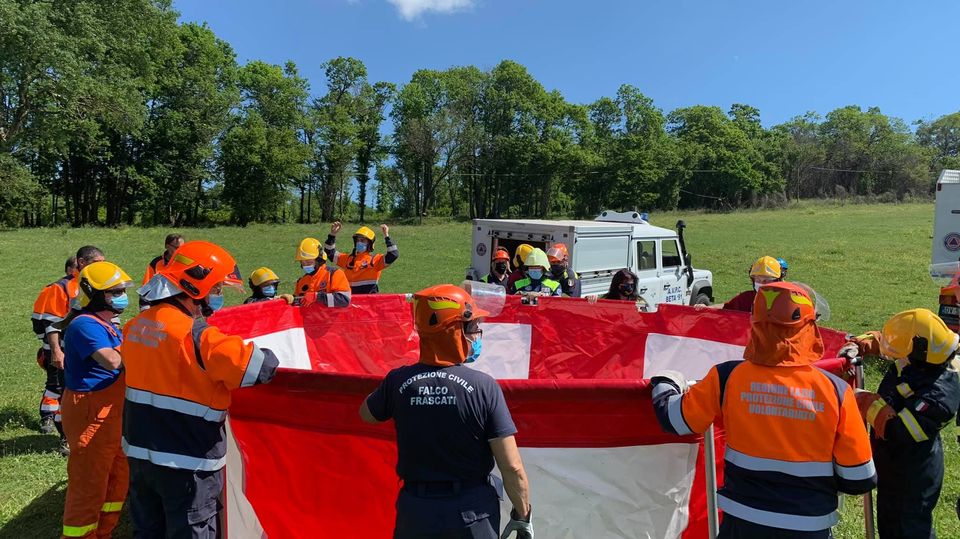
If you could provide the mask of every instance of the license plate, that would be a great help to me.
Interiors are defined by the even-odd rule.
[[[960,316],[960,307],[953,305],[940,305],[939,313],[941,317],[947,316],[956,318],[956,317]]]

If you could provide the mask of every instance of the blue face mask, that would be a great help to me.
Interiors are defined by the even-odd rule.
[[[542,269],[529,269],[528,272],[528,276],[533,280],[538,281],[542,279],[544,273]]]
[[[211,310],[216,311],[220,310],[224,305],[224,296],[221,294],[211,294],[207,296],[207,303]]]
[[[119,296],[113,297],[111,304],[114,310],[118,312],[121,312],[127,308],[129,304],[129,299],[126,293]]]
[[[264,297],[274,297],[276,293],[276,286],[272,285],[270,286],[266,286],[261,288],[261,291]]]
[[[481,353],[482,349],[482,339],[478,336],[471,344],[471,351],[465,360],[465,363],[471,363],[477,360]]]
[[[302,269],[304,274],[309,274],[313,273],[316,267],[315,265],[311,265],[307,266],[301,266]]]
[[[356,242],[355,247],[356,252],[359,253],[363,253],[367,251],[367,246],[366,242],[360,241],[361,242]]]

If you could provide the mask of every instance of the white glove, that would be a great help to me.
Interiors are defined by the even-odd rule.
[[[511,518],[501,534],[500,539],[507,539],[515,530],[517,539],[534,539],[534,530],[532,524],[532,508],[528,515],[526,521],[520,519],[515,509],[512,509],[510,515]]]
[[[848,359],[853,359],[861,355],[857,344],[853,342],[848,342],[840,348],[837,354],[838,357],[844,357]]]
[[[660,372],[651,378],[651,381],[655,386],[660,383],[669,383],[678,389],[681,394],[685,394],[689,390],[689,385],[684,375],[677,371],[669,370],[665,370]]]

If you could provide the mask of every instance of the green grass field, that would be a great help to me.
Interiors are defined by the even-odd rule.
[[[747,212],[725,215],[703,214],[653,214],[652,224],[672,228],[678,217],[688,222],[687,241],[695,266],[714,271],[716,296],[722,301],[747,287],[746,269],[759,254],[782,256],[790,262],[790,279],[808,283],[829,300],[833,316],[827,325],[853,332],[879,328],[887,317],[901,310],[916,307],[936,308],[938,288],[926,274],[930,256],[933,204],[854,206],[806,204],[786,210]],[[160,252],[166,229],[102,229],[0,231],[0,356],[3,362],[0,371],[0,538],[58,537],[66,477],[65,461],[55,453],[56,437],[38,433],[37,408],[44,377],[33,361],[37,345],[29,320],[32,303],[42,286],[60,277],[63,260],[83,244],[98,244],[110,259],[139,279],[147,262]],[[400,248],[401,259],[383,274],[380,287],[386,292],[412,292],[427,285],[461,280],[470,259],[470,227],[468,222],[391,227],[391,234]],[[236,256],[244,275],[264,264],[282,276],[281,291],[289,291],[299,271],[293,256],[296,245],[306,234],[325,240],[329,225],[256,225],[251,227],[183,230],[188,239],[205,239],[220,243]],[[946,430],[947,476],[937,516],[940,537],[960,537],[960,526],[952,508],[960,492],[958,449],[952,425]],[[847,499],[837,537],[863,537],[860,501]],[[241,302],[241,295],[227,293],[228,305]],[[130,535],[127,522],[115,534],[120,538]],[[348,240],[353,227],[346,225],[341,240]],[[875,387],[878,369],[874,369],[871,378]]]

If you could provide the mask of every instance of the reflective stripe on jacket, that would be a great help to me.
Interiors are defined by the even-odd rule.
[[[811,365],[787,366],[763,366],[744,361],[732,361],[713,367],[704,379],[683,396],[671,383],[658,383],[654,389],[654,407],[664,430],[681,435],[704,432],[715,420],[722,417],[727,443],[724,472],[725,482],[718,494],[719,507],[730,515],[761,525],[800,531],[816,531],[830,528],[838,521],[837,493],[859,494],[869,491],[876,485],[876,475],[869,440],[851,388],[841,379]]]
[[[47,333],[58,331],[52,325],[61,321],[69,314],[71,307],[71,302],[77,295],[79,290],[77,279],[72,276],[66,276],[55,282],[50,284],[43,288],[35,301],[31,318],[33,330],[37,337],[44,342],[44,349],[49,348],[46,338]]]
[[[352,292],[356,294],[368,294],[380,292],[378,284],[382,271],[395,261],[399,256],[398,248],[389,237],[385,237],[386,254],[356,253],[344,253],[336,251],[335,236],[328,235],[324,248],[329,260],[333,261],[344,273],[350,284]]]
[[[525,278],[517,280],[514,284],[515,293],[528,292],[541,292],[545,289],[553,296],[560,296],[560,283],[549,278],[543,278],[540,282],[535,282],[527,276]]]
[[[127,385],[124,418],[123,448],[128,457],[146,460],[158,465],[197,471],[219,470],[225,462],[226,446],[224,420],[233,389],[268,382],[276,372],[278,360],[270,350],[244,343],[242,338],[224,334],[201,319],[195,319],[171,298],[154,305],[151,309],[142,312],[125,326],[123,354]]]

